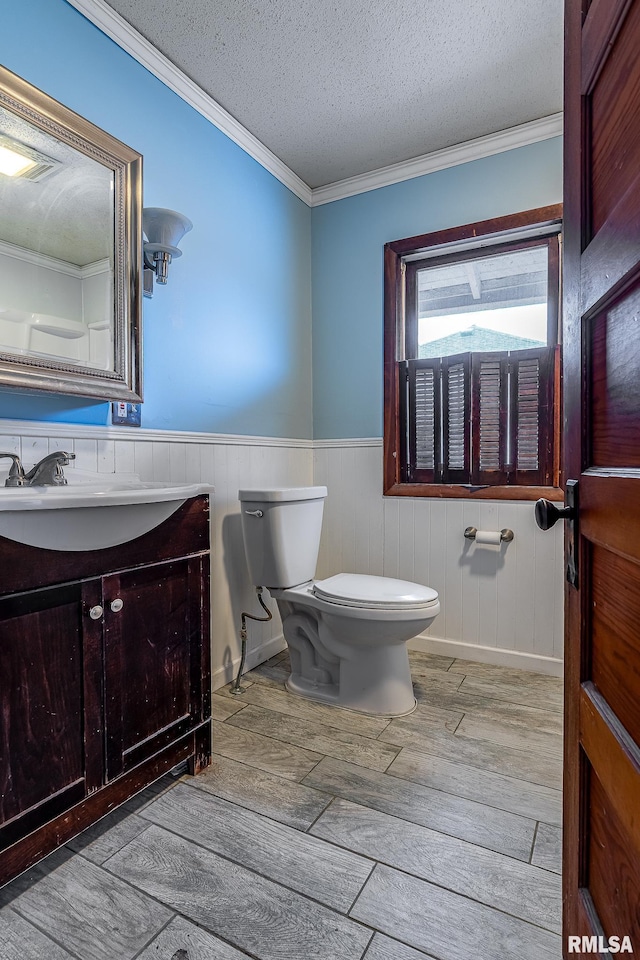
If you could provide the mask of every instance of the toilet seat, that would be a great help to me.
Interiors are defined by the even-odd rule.
[[[315,581],[313,585],[313,593],[318,598],[337,605],[365,609],[394,610],[408,611],[428,609],[439,605],[437,592],[431,588],[411,582],[391,578],[369,575],[347,574],[342,573],[323,580]]]

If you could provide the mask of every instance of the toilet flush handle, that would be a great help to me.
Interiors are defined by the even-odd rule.
[[[263,517],[263,511],[258,509],[256,510],[245,510],[245,514],[252,516],[259,517],[259,518]]]

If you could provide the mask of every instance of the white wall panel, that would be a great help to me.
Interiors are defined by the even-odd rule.
[[[560,526],[544,534],[535,526],[533,503],[521,501],[475,501],[436,499],[386,498],[382,496],[382,446],[380,441],[315,441],[315,482],[329,487],[318,572],[323,578],[337,572],[375,573],[425,583],[439,591],[442,613],[416,643],[424,648],[444,650],[454,655],[560,673],[563,653],[563,532]],[[477,545],[463,536],[466,526],[492,530],[514,529],[514,541],[499,547]]]
[[[134,472],[147,480],[202,481],[215,485],[211,516],[212,570],[212,637],[214,688],[230,680],[240,658],[240,614],[245,611],[260,613],[244,558],[237,493],[241,487],[326,483],[328,490],[318,568],[319,578],[343,571],[398,577],[428,584],[439,592],[443,611],[415,645],[491,662],[514,664],[558,673],[563,655],[563,565],[561,528],[544,533],[535,526],[532,503],[399,498],[382,498],[382,447],[380,441],[299,441],[134,431],[30,423],[21,437],[15,422],[7,421],[8,431],[0,437],[0,449],[19,453],[27,467],[54,449],[66,449],[78,455],[71,469]],[[283,641],[275,604],[273,623],[249,625],[248,664],[258,663],[281,648]],[[484,529],[513,528],[515,541],[499,548],[476,546],[462,536],[466,525]]]
[[[100,472],[111,473],[115,472],[115,441],[110,439],[99,439],[97,443],[97,457],[98,469]]]
[[[116,473],[135,473],[135,447],[133,443],[129,442],[123,443],[122,442],[114,444],[114,464]]]
[[[82,438],[77,438],[74,443],[74,450],[76,457],[75,466],[81,469],[93,471],[98,471],[99,467],[98,462],[98,439]]]
[[[49,450],[47,437],[39,436],[31,436],[22,441],[20,457],[26,465],[33,464],[48,454]]]
[[[22,437],[14,431],[0,436],[0,450],[18,453],[27,468],[53,450],[61,449],[76,453],[76,461],[65,470],[79,469],[109,473],[118,472],[137,473],[145,480],[172,481],[203,481],[215,485],[211,514],[212,669],[214,689],[232,679],[240,659],[240,616],[243,611],[261,614],[246,566],[240,524],[239,488],[263,485],[311,484],[313,480],[313,461],[310,442],[230,438],[229,442],[204,435],[200,443],[190,435],[188,442],[172,437],[165,440],[156,433],[151,439],[147,430],[143,439],[132,429],[130,439],[125,430],[114,431],[96,427],[91,438],[92,428],[69,428],[69,435],[64,435],[65,425],[29,424]],[[267,595],[265,599],[274,612],[274,620],[266,625],[249,622],[248,667],[269,657],[283,647],[282,629],[276,608]],[[55,436],[49,436],[52,427],[57,431]]]

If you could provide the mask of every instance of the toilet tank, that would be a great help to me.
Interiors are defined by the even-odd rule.
[[[270,588],[290,588],[314,579],[320,542],[323,508],[328,489],[323,486],[308,487],[281,487],[239,491],[244,545],[251,578],[254,585]]]

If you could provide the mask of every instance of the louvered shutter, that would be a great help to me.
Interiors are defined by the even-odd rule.
[[[468,353],[441,359],[441,373],[443,457],[441,480],[445,483],[471,483],[471,452],[470,448],[471,432],[471,354]]]
[[[472,354],[472,405],[470,413],[473,434],[472,481],[474,485],[503,484],[508,483],[507,474],[509,447],[507,426],[508,412],[508,352]]]
[[[408,361],[406,365],[408,414],[408,479],[418,482],[439,482],[440,478],[439,466],[441,445],[440,440],[440,360],[436,359]]]
[[[407,361],[401,365],[406,386],[407,410],[406,430],[407,456],[402,478],[410,482],[485,485],[548,485],[552,483],[553,464],[552,459],[554,364],[554,348],[542,348],[533,350],[497,353],[465,354],[450,357]]]
[[[511,354],[510,441],[512,452],[513,468],[510,482],[520,485],[546,485],[552,483],[553,391],[553,348],[543,348],[538,350],[519,351]]]

